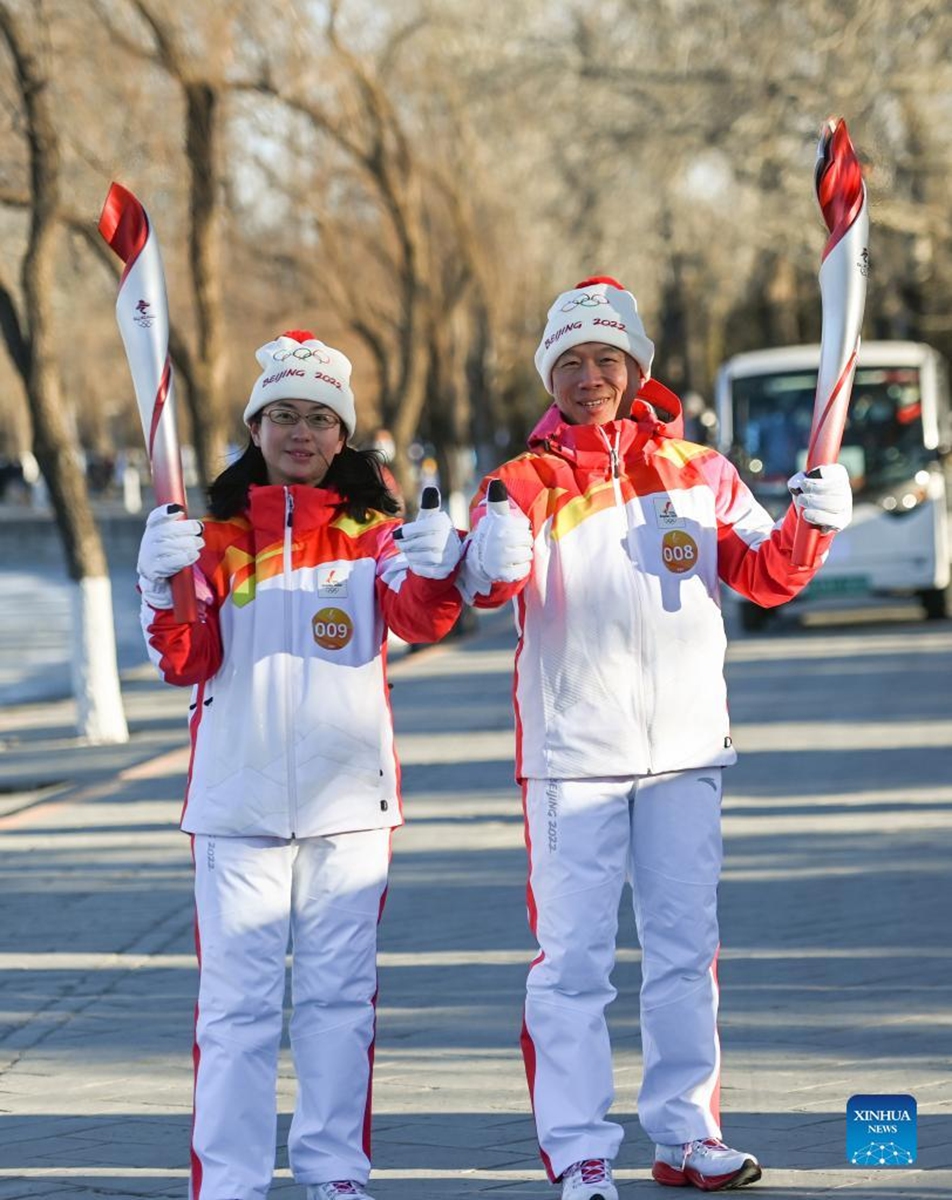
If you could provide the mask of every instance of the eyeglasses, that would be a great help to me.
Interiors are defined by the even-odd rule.
[[[263,415],[275,424],[282,427],[290,427],[295,426],[303,419],[311,429],[320,430],[328,430],[339,426],[340,422],[336,414],[325,411],[315,411],[304,415],[295,410],[278,408],[265,410]]]

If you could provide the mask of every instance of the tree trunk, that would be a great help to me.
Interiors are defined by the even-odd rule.
[[[792,262],[787,258],[775,255],[772,262],[773,271],[768,277],[766,293],[771,341],[775,345],[796,344],[801,340],[797,308],[797,290],[796,273]]]
[[[443,502],[455,525],[460,528],[469,527],[468,508],[469,494],[474,481],[468,365],[470,346],[473,334],[465,312],[448,313],[446,318],[432,322],[429,330],[430,353],[424,426],[435,447],[440,477]]]
[[[33,425],[35,453],[47,486],[70,573],[84,601],[74,606],[73,679],[81,685],[83,695],[78,694],[78,732],[93,742],[127,742],[128,732],[122,709],[111,615],[111,591],[101,539],[91,511],[86,484],[70,436],[59,378],[52,316],[59,209],[59,142],[52,116],[48,86],[37,56],[24,37],[24,28],[6,5],[0,2],[0,29],[11,50],[24,111],[31,180],[31,219],[27,252],[22,263],[22,287],[25,319],[18,322],[27,353],[19,357],[26,369],[23,377]]]
[[[391,428],[395,446],[394,471],[410,511],[415,511],[418,499],[414,493],[415,485],[410,468],[408,450],[417,431],[426,395],[427,348],[422,338],[416,338],[406,349],[406,363],[405,383],[399,398],[399,404]]]
[[[197,461],[203,482],[208,484],[225,466],[225,438],[223,428],[223,415],[226,368],[224,349],[219,242],[220,206],[218,159],[218,94],[211,85],[201,82],[186,85],[186,146],[190,183],[190,255],[196,307],[198,347],[188,394]]]
[[[73,693],[76,701],[78,728],[88,742],[95,744],[112,744],[128,742],[128,732],[123,710],[118,671],[110,578],[106,576],[80,578],[73,586],[72,603],[72,647],[71,660]]]
[[[110,578],[100,535],[93,517],[84,480],[62,416],[62,398],[55,365],[40,349],[49,339],[42,333],[33,332],[34,366],[26,382],[34,428],[35,453],[46,483],[73,584],[72,607],[71,668],[77,711],[77,732],[92,744],[118,744],[128,741],[128,730],[123,711],[117,663]],[[36,330],[43,327],[42,320],[32,326]]]

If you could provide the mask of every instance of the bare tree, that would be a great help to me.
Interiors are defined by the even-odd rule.
[[[325,58],[338,91],[330,96],[323,74],[320,88],[309,86],[315,74],[302,70],[294,77],[267,75],[258,81],[257,91],[273,96],[307,120],[319,141],[331,144],[339,160],[359,175],[364,194],[363,209],[369,204],[375,213],[374,224],[368,232],[366,214],[314,193],[307,204],[317,227],[322,256],[329,269],[321,275],[323,286],[331,288],[336,313],[363,342],[374,363],[379,391],[378,406],[382,423],[391,431],[396,447],[395,469],[404,492],[411,496],[406,451],[416,432],[425,399],[428,358],[427,329],[432,310],[431,246],[427,236],[427,209],[420,167],[414,148],[393,101],[372,62],[351,50],[342,40],[336,24],[336,6],[332,5],[323,35]],[[371,286],[375,276],[382,286]]]
[[[947,208],[952,158],[949,12],[932,0],[909,0],[897,25],[890,0],[811,0],[779,7],[770,0],[659,0],[655,3],[534,0],[473,10],[468,0],[336,0],[318,7],[287,0],[238,0],[202,9],[161,0],[82,0],[77,9],[49,1],[43,6],[55,39],[54,68],[70,200],[85,223],[113,168],[134,161],[131,184],[147,178],[155,194],[142,193],[166,228],[188,231],[165,241],[176,320],[172,351],[196,421],[225,424],[223,327],[267,335],[310,308],[328,337],[350,333],[361,392],[361,427],[374,408],[403,446],[420,435],[449,447],[473,440],[485,447],[526,430],[546,401],[531,363],[547,303],[559,289],[590,273],[616,273],[633,291],[659,345],[658,370],[670,383],[705,390],[723,356],[765,341],[816,336],[819,315],[816,273],[825,234],[812,192],[813,155],[824,117],[845,114],[868,172],[873,232],[867,331],[923,337],[952,352],[952,236]],[[105,46],[105,32],[146,71],[96,75],[84,62]],[[0,193],[27,190],[15,169],[0,162]],[[12,143],[9,94],[0,93],[0,137]],[[23,226],[0,221],[0,241],[14,245]],[[175,280],[195,276],[187,297],[175,301]],[[103,108],[103,124],[82,119],[87,103]],[[235,356],[232,383],[249,368],[245,356]],[[59,285],[74,289],[93,286],[63,274]],[[202,450],[206,474],[215,471],[214,450]],[[228,255],[216,249],[226,229]],[[63,319],[78,325],[73,305]]]
[[[519,236],[486,199],[491,188],[472,165],[479,159],[466,111],[470,98],[453,85],[452,65],[443,66],[438,47],[450,28],[421,9],[390,13],[393,20],[376,24],[374,44],[355,49],[356,9],[346,34],[340,19],[343,6],[331,6],[326,27],[294,40],[299,62],[282,43],[269,47],[255,91],[278,105],[259,112],[260,170],[290,204],[267,238],[271,254],[282,244],[289,264],[302,244],[312,247],[311,299],[360,338],[375,375],[378,417],[393,435],[397,453],[395,466],[405,492],[412,499],[407,448],[415,436],[433,441],[437,449],[445,491],[452,495],[464,482],[459,468],[472,458],[473,439],[491,444],[490,416],[499,360],[496,331],[503,312],[492,264],[500,256],[496,229],[506,228],[516,242]],[[277,152],[275,129],[286,137]],[[280,162],[280,171],[267,172],[272,162]]]
[[[184,384],[200,476],[208,483],[221,469],[225,460],[226,431],[229,420],[225,402],[227,367],[224,336],[223,269],[221,245],[224,203],[223,105],[228,89],[222,64],[229,54],[228,20],[224,14],[205,14],[206,43],[201,51],[187,47],[187,39],[176,25],[175,10],[153,0],[128,0],[146,27],[153,43],[149,47],[119,28],[102,7],[99,14],[115,44],[125,53],[159,66],[180,91],[184,102],[184,151],[188,185],[188,264],[194,304],[194,336],[186,338],[179,323],[170,345],[180,378]]]
[[[125,742],[128,738],[118,679],[110,582],[102,543],[91,512],[85,483],[65,419],[60,376],[56,358],[53,301],[60,226],[60,147],[39,46],[27,31],[42,28],[36,10],[32,21],[3,0],[0,4],[0,32],[9,50],[22,106],[30,179],[30,223],[26,253],[22,262],[19,304],[12,283],[0,277],[0,322],[11,358],[22,379],[30,407],[36,456],[46,481],[74,587],[72,669],[80,733],[92,742]]]

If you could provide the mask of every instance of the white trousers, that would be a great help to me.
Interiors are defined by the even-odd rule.
[[[651,1140],[671,1144],[720,1135],[716,896],[722,860],[720,821],[721,771],[717,768],[630,779],[527,780],[524,792],[529,867],[528,914],[541,951],[529,970],[522,1045],[543,1163],[553,1181],[571,1164],[584,1158],[615,1158],[623,1136],[621,1127],[605,1118],[614,1097],[611,1052],[605,1010],[617,993],[609,981],[614,962],[620,897],[627,877],[632,886],[634,913],[642,951],[641,1028],[643,1075],[638,1101],[639,1120]]]
[[[200,971],[194,1054],[195,1079],[190,1198],[194,1200],[264,1200],[274,1171],[277,1115],[276,1091],[288,944],[292,946],[292,1009],[290,1037],[299,1091],[289,1136],[289,1159],[295,1179],[304,1185],[345,1178],[365,1183],[370,1169],[370,1102],[375,1027],[377,926],[385,898],[391,830],[381,829],[299,840],[194,835],[196,934]]]

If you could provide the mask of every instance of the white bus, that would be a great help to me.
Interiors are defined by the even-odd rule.
[[[868,597],[904,595],[918,597],[929,620],[952,615],[950,508],[952,501],[952,427],[947,363],[931,346],[903,341],[872,341],[861,346],[839,462],[849,470],[854,491],[854,516],[851,526],[836,538],[825,566],[794,604],[801,609],[824,607]],[[804,466],[813,413],[820,347],[805,345],[740,354],[727,361],[718,372],[716,391],[719,449],[733,461],[762,504],[777,517],[789,503],[786,480]],[[740,616],[745,629],[761,628],[770,612],[744,601]]]

